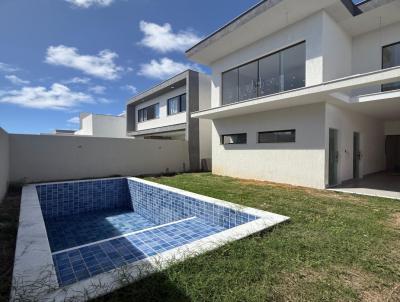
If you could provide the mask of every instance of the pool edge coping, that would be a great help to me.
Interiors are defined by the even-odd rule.
[[[289,217],[221,200],[135,177],[116,177],[108,178],[30,184],[24,186],[21,198],[21,208],[18,231],[12,284],[11,301],[19,294],[16,276],[19,272],[24,272],[23,280],[27,283],[37,280],[43,275],[43,268],[47,267],[50,272],[48,289],[55,289],[50,292],[38,290],[32,294],[40,297],[45,301],[62,301],[69,299],[76,298],[76,293],[86,293],[78,299],[83,301],[104,295],[135,281],[145,277],[154,272],[162,270],[170,265],[215,249],[231,242],[265,230],[290,219]],[[47,234],[37,192],[36,186],[41,185],[106,180],[125,179],[139,182],[217,205],[236,210],[259,217],[255,220],[164,252],[100,274],[64,287],[59,287]],[[121,283],[120,276],[121,271],[129,272],[132,278],[129,283]],[[92,292],[86,292],[85,289],[101,284],[111,284],[103,289]],[[32,253],[41,260],[32,262]],[[38,241],[27,241],[32,236]],[[27,266],[30,274],[26,277]]]

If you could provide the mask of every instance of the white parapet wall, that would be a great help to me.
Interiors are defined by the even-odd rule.
[[[10,152],[10,182],[17,183],[27,183],[49,181],[105,177],[119,175],[123,176],[183,172],[189,169],[188,158],[188,145],[185,141],[142,140],[115,138],[83,137],[71,136],[32,135],[9,134]]]
[[[0,204],[3,199],[7,191],[7,190],[9,179],[9,136],[7,132],[5,132],[1,127],[0,129]]]

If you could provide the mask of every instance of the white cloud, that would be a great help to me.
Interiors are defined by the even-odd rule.
[[[76,117],[73,117],[66,121],[70,124],[80,124],[80,119],[77,115]]]
[[[8,64],[0,62],[0,72],[12,73],[18,71],[19,69]]]
[[[115,1],[113,0],[64,0],[72,4],[77,7],[84,8],[88,8],[92,6],[98,6],[105,7],[110,5]]]
[[[30,83],[30,81],[24,80],[23,80],[15,75],[7,75],[4,77],[12,83],[12,84],[17,85],[26,85]]]
[[[118,116],[122,117],[125,116],[126,116],[126,110],[123,110]]]
[[[180,51],[182,52],[189,48],[201,40],[201,37],[197,36],[193,31],[189,30],[180,31],[176,33],[174,33],[170,24],[166,22],[164,25],[160,25],[144,21],[140,21],[140,30],[144,33],[144,37],[139,44],[143,45],[150,48],[160,52],[165,53],[171,51]]]
[[[188,69],[192,69],[202,71],[200,67],[195,64],[176,62],[171,59],[167,58],[163,58],[158,61],[156,60],[152,60],[148,63],[141,65],[138,75],[144,76],[149,78],[158,79],[166,79],[182,72]]]
[[[132,85],[124,85],[126,86],[122,86],[121,89],[128,91],[133,94],[137,94],[138,91],[136,87]]]
[[[72,78],[68,80],[63,81],[63,83],[68,84],[87,84],[92,80],[89,78],[83,77],[85,78],[79,77],[75,77],[73,78]]]
[[[94,93],[97,94],[104,94],[106,90],[106,87],[105,86],[97,85],[92,87],[91,87],[88,89],[89,91]]]
[[[0,103],[6,103],[18,105],[22,107],[41,109],[53,109],[57,110],[74,108],[84,103],[92,103],[93,99],[90,95],[80,92],[76,92],[71,90],[66,86],[55,82],[49,89],[41,86],[33,87],[24,87],[18,90],[0,91]]]
[[[98,53],[98,55],[82,55],[78,53],[78,49],[73,47],[69,47],[62,45],[57,46],[50,46],[47,50],[46,63],[58,66],[63,66],[73,68],[81,71],[89,75],[108,80],[113,80],[118,78],[123,69],[122,67],[116,65],[114,61],[118,56],[116,53],[109,50],[103,50]]]

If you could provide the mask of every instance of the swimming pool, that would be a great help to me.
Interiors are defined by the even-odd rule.
[[[15,296],[19,295],[18,288],[45,278],[47,283],[51,284],[51,288],[40,294],[50,299],[64,299],[78,293],[85,293],[83,300],[103,294],[121,286],[121,270],[128,284],[154,271],[162,269],[170,264],[215,248],[230,241],[239,239],[272,226],[288,219],[288,217],[244,207],[136,178],[112,178],[105,179],[39,184],[24,187],[21,205],[21,216],[18,234],[14,278]],[[99,288],[99,284],[108,284],[103,288]]]

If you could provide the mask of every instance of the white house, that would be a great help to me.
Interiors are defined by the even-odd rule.
[[[100,137],[127,138],[126,129],[126,116],[124,115],[117,116],[87,113],[81,113],[79,117],[80,119],[80,129],[73,134],[75,135],[79,135]]]
[[[201,170],[208,170],[211,164],[211,125],[210,121],[194,119],[190,117],[190,113],[200,110],[210,108],[211,104],[210,90],[211,85],[209,76],[192,70],[188,70],[157,85],[146,91],[135,96],[127,102],[127,131],[128,135],[139,139],[183,140],[188,142],[188,147],[190,166],[190,170],[194,171]]]
[[[193,118],[212,121],[212,147],[213,173],[236,177],[263,180],[320,188],[334,186],[345,181],[388,169],[399,169],[400,165],[400,1],[386,0],[363,1],[359,6],[347,0],[265,0],[245,12],[209,36],[187,51],[189,59],[212,67],[211,87],[211,107],[191,114]]]

